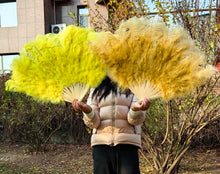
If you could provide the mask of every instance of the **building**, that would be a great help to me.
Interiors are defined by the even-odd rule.
[[[10,65],[13,58],[17,56],[23,47],[25,43],[35,39],[38,34],[57,33],[68,25],[79,25],[85,27],[91,27],[89,19],[89,14],[85,0],[0,0],[0,67],[0,74],[10,71]],[[89,0],[89,6],[91,10],[95,11],[96,7],[106,19],[108,15],[106,7],[102,4],[102,0]],[[97,14],[91,13],[90,17]]]

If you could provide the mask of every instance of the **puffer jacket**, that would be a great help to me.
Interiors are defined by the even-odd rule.
[[[137,146],[141,148],[141,125],[145,118],[145,111],[138,111],[134,112],[130,111],[130,108],[133,103],[138,101],[137,97],[131,94],[126,98],[126,94],[116,94],[118,95],[112,93],[108,95],[105,99],[103,99],[99,102],[99,96],[92,98],[92,94],[93,90],[91,90],[87,102],[92,108],[92,112],[88,114],[84,114],[84,121],[87,126],[94,130],[91,139],[91,146],[100,145],[109,145],[114,146],[118,144],[129,144]]]

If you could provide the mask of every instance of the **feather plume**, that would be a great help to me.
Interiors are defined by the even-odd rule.
[[[23,92],[33,97],[37,100],[44,102],[49,102],[56,103],[63,102],[67,97],[68,101],[72,101],[67,96],[68,94],[75,98],[80,96],[81,100],[85,94],[89,87],[94,87],[98,85],[106,75],[106,71],[104,67],[100,65],[99,57],[92,55],[87,43],[95,38],[97,33],[91,29],[87,29],[74,26],[69,26],[59,34],[54,34],[38,35],[36,39],[26,44],[18,57],[13,60],[11,68],[12,68],[12,78],[6,83],[7,89],[19,92]],[[66,87],[71,87],[69,91],[63,90]],[[75,97],[69,93],[75,94]],[[77,84],[81,82],[81,86]],[[69,86],[73,85],[74,87]]]
[[[103,64],[105,64],[113,79],[118,82],[120,86],[131,89],[140,98],[147,96],[151,98],[156,98],[161,97],[165,99],[170,99],[179,96],[181,96],[198,86],[204,83],[206,79],[208,79],[215,70],[212,66],[207,65],[204,56],[195,43],[188,35],[186,31],[177,25],[173,26],[172,28],[168,28],[163,22],[134,17],[127,21],[122,22],[118,30],[113,34],[108,32],[100,39],[95,40],[91,44],[94,53],[100,57]]]

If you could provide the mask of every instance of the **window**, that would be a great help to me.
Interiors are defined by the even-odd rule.
[[[89,9],[85,7],[79,7],[78,10],[78,22],[80,27],[84,27],[87,28],[89,27]]]
[[[0,72],[0,74],[9,73],[11,72],[11,64],[14,58],[18,56],[18,54],[15,54],[11,55],[0,55],[0,69],[1,67]]]
[[[16,1],[14,0],[10,0],[12,1],[8,0],[9,1],[3,0],[3,1],[1,0],[0,3],[0,27],[16,27],[17,25],[17,14]]]

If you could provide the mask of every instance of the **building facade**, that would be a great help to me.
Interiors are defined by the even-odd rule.
[[[13,58],[17,56],[22,49],[25,43],[35,39],[38,34],[57,33],[64,28],[69,25],[79,25],[85,27],[92,27],[89,20],[90,16],[87,8],[87,2],[84,0],[0,0],[0,66],[0,74],[10,71],[10,65]],[[89,0],[89,5],[91,9],[97,8],[103,16],[107,18],[108,16],[106,7],[102,5],[101,1],[93,0]]]

